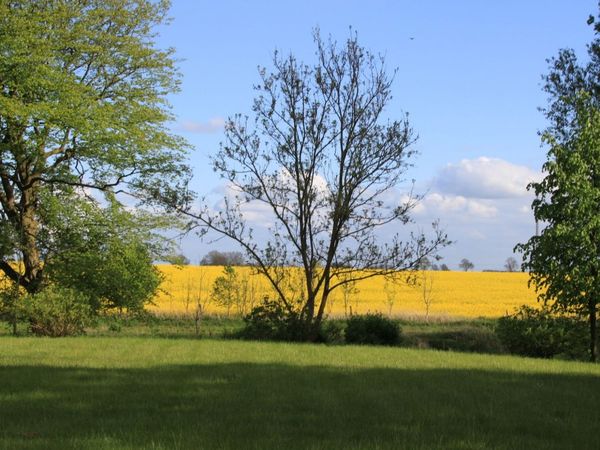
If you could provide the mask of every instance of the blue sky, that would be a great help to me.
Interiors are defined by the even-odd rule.
[[[517,242],[524,242],[535,230],[525,184],[539,176],[546,150],[541,148],[538,133],[546,124],[538,108],[547,102],[541,87],[541,75],[547,71],[546,59],[555,55],[560,48],[570,47],[584,58],[586,45],[594,37],[586,18],[598,10],[595,0],[495,1],[302,1],[207,1],[173,0],[170,25],[160,30],[159,47],[175,46],[183,79],[180,93],[170,97],[177,120],[172,129],[186,138],[194,148],[190,157],[194,172],[193,188],[201,195],[222,190],[223,182],[211,171],[208,156],[216,151],[223,137],[222,120],[236,113],[249,113],[254,93],[251,86],[258,81],[257,65],[270,67],[273,50],[294,54],[300,59],[311,63],[314,51],[311,34],[314,27],[340,41],[348,37],[350,25],[358,34],[360,44],[373,52],[384,54],[388,68],[399,68],[393,88],[394,98],[385,114],[392,120],[407,111],[418,137],[415,167],[406,176],[416,179],[418,191],[427,195],[414,213],[415,227],[426,230],[430,222],[438,217],[455,244],[441,251],[445,263],[454,269],[464,256],[474,262],[477,270],[501,268]],[[210,243],[191,235],[180,242],[183,252],[195,263],[211,248],[235,250],[233,242]]]

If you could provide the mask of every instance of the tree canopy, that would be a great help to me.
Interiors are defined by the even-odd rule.
[[[0,250],[0,268],[9,278],[34,293],[43,281],[45,258],[52,253],[42,235],[52,235],[43,213],[44,200],[53,196],[88,195],[94,191],[127,192],[137,198],[169,198],[174,202],[186,193],[187,169],[184,163],[186,143],[167,131],[166,124],[171,118],[166,95],[177,90],[179,79],[171,49],[161,50],[154,45],[155,27],[166,22],[168,1],[128,0],[85,0],[74,2],[41,2],[31,0],[18,2],[0,2],[0,158],[0,228],[2,235]],[[18,271],[11,263],[17,254],[23,261],[23,272]]]
[[[244,256],[241,252],[237,251],[225,251],[211,250],[200,260],[200,265],[208,265],[231,266],[240,266],[245,265],[246,262]]]
[[[48,255],[44,269],[48,278],[54,283],[81,292],[88,298],[94,311],[114,309],[132,311],[139,311],[152,300],[163,278],[159,270],[153,265],[153,261],[172,251],[172,244],[159,234],[159,230],[169,227],[171,223],[140,211],[133,213],[124,209],[113,197],[107,207],[99,207],[97,203],[75,197],[69,199],[69,209],[56,203],[67,200],[63,197],[46,200],[44,207],[47,210],[56,205],[53,217],[46,213],[46,220],[52,230],[52,236],[43,236],[43,240],[52,240],[51,248],[58,249]]]
[[[590,356],[593,361],[596,357],[596,313],[600,288],[600,217],[597,213],[600,209],[600,111],[589,103],[589,97],[582,93],[572,124],[570,140],[560,142],[549,132],[544,135],[544,141],[549,144],[548,160],[543,167],[546,176],[541,182],[530,185],[537,196],[532,205],[536,219],[545,225],[539,236],[534,236],[526,243],[518,247],[524,254],[524,267],[531,272],[531,279],[541,299],[548,305],[556,309],[587,315],[590,326]]]
[[[465,272],[470,270],[474,268],[475,267],[473,263],[469,260],[467,258],[463,258],[460,262],[459,264],[459,268],[463,269]]]
[[[507,258],[505,262],[504,267],[507,272],[514,272],[518,270],[519,265],[517,261],[513,256]]]
[[[600,105],[600,26],[591,15],[587,23],[594,26],[596,37],[588,47],[589,60],[582,65],[572,50],[561,50],[556,58],[550,59],[550,71],[545,77],[545,90],[549,95],[549,102],[545,112],[549,125],[543,135],[543,142],[549,146],[546,163],[542,166],[546,177],[541,181],[530,185],[536,196],[532,206],[536,221],[542,224],[541,233],[530,238],[528,242],[516,246],[524,255],[524,268],[530,272],[531,278],[541,300],[552,308],[575,313],[588,318],[590,334],[590,360],[596,360],[597,307],[600,290],[600,221]]]

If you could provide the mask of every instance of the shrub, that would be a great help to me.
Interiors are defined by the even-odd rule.
[[[163,279],[161,272],[152,263],[152,256],[144,244],[140,242],[127,242],[119,237],[95,245],[67,252],[54,259],[48,269],[50,279],[63,286],[68,287],[85,294],[96,311],[106,311],[113,310],[135,312],[143,310],[145,304],[150,303]]]
[[[343,344],[345,340],[343,324],[339,321],[327,320],[321,326],[318,337],[318,341],[321,342],[331,344]]]
[[[573,359],[585,359],[587,352],[587,329],[585,323],[573,317],[554,315],[546,309],[537,309],[524,305],[517,310],[514,315],[508,315],[499,319],[496,328],[496,333],[504,346],[511,353],[533,357],[551,358],[558,355]]]
[[[347,320],[347,326],[345,332],[345,338],[347,343],[358,344],[383,345],[396,345],[400,343],[401,339],[401,330],[397,321],[385,317],[380,314],[365,314],[367,315],[353,316]]]
[[[503,347],[497,335],[491,330],[472,327],[467,327],[461,330],[444,331],[432,333],[427,336],[426,347],[441,350],[495,354],[503,352]]]
[[[30,330],[34,335],[55,337],[84,334],[86,327],[92,324],[93,314],[90,306],[88,297],[81,293],[72,289],[50,286],[38,293],[27,295],[24,299],[22,306],[22,316],[29,321]]]
[[[263,340],[299,341],[304,340],[304,333],[300,324],[297,315],[289,312],[279,302],[268,299],[264,299],[260,305],[253,308],[250,313],[244,317],[244,327],[239,334],[244,339]]]
[[[327,321],[321,324],[317,330],[311,329],[310,325],[300,319],[299,315],[284,308],[281,303],[273,300],[265,299],[260,305],[253,308],[249,314],[244,317],[244,327],[236,336],[244,339],[282,341],[310,341],[324,343],[342,343],[342,328],[337,322]]]

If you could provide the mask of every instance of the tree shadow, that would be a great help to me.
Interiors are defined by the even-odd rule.
[[[452,370],[349,369],[268,364],[173,365],[146,369],[103,369],[36,366],[3,367],[0,371],[0,448],[334,448],[600,448],[600,377],[589,375],[528,374],[498,371]]]

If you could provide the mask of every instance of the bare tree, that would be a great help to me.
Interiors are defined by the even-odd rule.
[[[422,298],[425,308],[425,318],[426,322],[429,322],[429,316],[432,305],[434,301],[433,293],[434,279],[434,274],[426,270],[422,270],[419,275],[418,284],[421,290],[421,294]]]
[[[387,308],[387,313],[389,317],[391,317],[394,304],[395,304],[397,296],[397,285],[398,281],[396,275],[397,274],[392,274],[385,278],[384,284],[385,304]]]
[[[195,299],[195,309],[193,315],[195,326],[195,333],[198,338],[200,335],[200,323],[202,318],[206,311],[206,310],[212,299],[210,293],[205,289],[206,279],[206,272],[203,267],[199,267],[196,287],[194,299]]]
[[[342,296],[344,308],[344,314],[346,318],[350,315],[352,315],[352,308],[351,303],[353,299],[361,292],[357,287],[357,283],[355,280],[351,280],[341,285]]]
[[[518,265],[517,260],[513,257],[508,257],[506,261],[504,266],[506,271],[509,272],[514,272],[518,270]]]
[[[377,231],[386,225],[410,223],[410,212],[419,199],[410,188],[405,200],[389,204],[383,196],[402,184],[414,152],[412,145],[416,138],[405,115],[400,121],[384,121],[383,110],[390,102],[393,76],[387,75],[383,58],[372,54],[360,46],[354,34],[341,46],[330,39],[325,42],[315,31],[316,63],[311,66],[299,63],[293,55],[282,57],[275,52],[273,73],[262,68],[253,109],[255,120],[237,115],[226,123],[226,139],[213,160],[214,169],[225,178],[236,195],[224,198],[224,207],[216,212],[207,206],[194,215],[200,225],[233,239],[245,250],[259,272],[266,276],[285,309],[306,325],[307,339],[313,338],[323,318],[332,291],[346,283],[388,274],[398,270],[414,270],[423,257],[434,257],[438,249],[448,243],[446,235],[434,224],[433,236],[428,239],[423,233],[406,235],[403,240],[396,234],[383,244],[377,240]],[[272,215],[271,239],[263,243],[258,241],[242,213],[242,207],[250,202],[265,205]],[[304,298],[299,306],[290,299],[284,290],[286,266],[297,266],[302,272]]]
[[[469,260],[465,258],[463,258],[459,264],[459,268],[463,269],[466,272],[474,268],[474,264]]]
[[[245,272],[241,272],[239,276],[239,293],[237,306],[237,311],[240,316],[245,316],[254,306],[256,302],[257,288],[256,277],[251,273]]]

